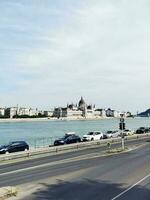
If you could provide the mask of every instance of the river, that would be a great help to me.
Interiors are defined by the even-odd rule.
[[[23,140],[27,141],[30,145],[35,147],[48,145],[53,143],[54,139],[63,136],[65,133],[70,132],[75,132],[82,137],[84,133],[85,134],[90,131],[100,131],[104,132],[108,130],[117,130],[119,126],[119,119],[101,119],[99,120],[76,120],[78,121],[60,120],[53,121],[51,120],[40,121],[16,122],[1,122],[0,125],[0,144],[4,144],[15,140]],[[134,130],[141,126],[146,126],[146,127],[150,126],[150,118],[130,118],[125,120],[126,124],[126,128],[130,129],[134,129]]]

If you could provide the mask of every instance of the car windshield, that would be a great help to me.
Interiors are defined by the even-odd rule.
[[[112,134],[118,133],[117,132],[117,131],[113,131]]]
[[[6,146],[18,145],[27,144],[23,141],[13,141],[15,142],[11,142]]]
[[[65,135],[61,138],[60,139],[60,140],[64,140],[70,136],[71,135]]]
[[[90,132],[86,135],[93,135],[94,133],[95,132]]]
[[[107,131],[107,134],[111,134],[113,132],[111,131]]]
[[[1,145],[0,146],[1,148],[5,148],[11,145],[13,143],[7,143],[9,144]]]
[[[19,142],[11,142],[7,145],[9,146],[17,144]]]

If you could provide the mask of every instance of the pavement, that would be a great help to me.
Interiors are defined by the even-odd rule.
[[[4,187],[0,188],[0,200],[3,200],[9,197],[16,196],[18,192],[17,189],[18,188],[12,187],[8,186],[10,187]]]
[[[87,149],[61,154],[23,161],[16,163],[0,165],[0,187],[8,186],[16,186],[20,189],[20,193],[17,198],[12,199],[19,200],[71,200],[116,200],[114,199],[123,200],[150,200],[150,142],[147,141],[148,139],[126,142],[129,149],[133,148],[132,151],[106,156],[103,153],[106,147]],[[119,144],[114,144],[114,148],[118,148]],[[136,145],[140,145],[138,149]]]

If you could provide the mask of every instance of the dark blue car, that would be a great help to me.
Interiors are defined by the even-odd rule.
[[[74,143],[81,142],[81,138],[77,135],[73,134],[66,134],[65,136],[61,138],[54,141],[54,146],[62,145],[66,144],[70,144]]]
[[[29,145],[24,141],[15,141],[13,142],[8,143],[10,144],[0,146],[0,154],[2,154],[16,152],[22,151],[29,150]]]

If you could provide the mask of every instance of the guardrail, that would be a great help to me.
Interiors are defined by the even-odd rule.
[[[23,152],[21,152],[6,154],[0,155],[0,162],[5,161],[19,159],[24,158],[28,158],[39,155],[46,154],[56,154],[59,152],[61,152],[71,150],[76,150],[86,148],[91,148],[102,145],[110,143],[111,144],[116,143],[122,140],[121,139],[119,136],[118,138],[114,138],[108,139],[98,140],[94,141],[84,142],[72,144],[59,146],[46,147],[41,149],[31,150]],[[150,133],[146,133],[148,134],[136,134],[131,136],[127,136],[126,135],[125,140],[133,140],[148,137],[150,136]]]

